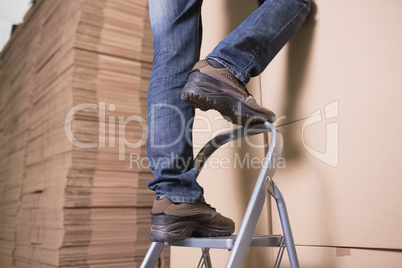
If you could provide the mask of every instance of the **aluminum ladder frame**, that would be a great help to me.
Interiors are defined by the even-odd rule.
[[[284,248],[286,247],[291,268],[299,268],[298,259],[285,202],[281,193],[273,181],[272,178],[275,172],[277,160],[281,155],[283,147],[283,138],[280,132],[269,122],[252,124],[222,133],[213,138],[203,147],[194,160],[194,167],[200,172],[207,159],[220,147],[226,143],[237,139],[258,134],[271,132],[272,134],[267,153],[245,213],[238,234],[236,235],[220,237],[205,237],[201,238],[191,237],[183,240],[170,243],[152,242],[150,247],[142,263],[141,268],[153,268],[158,260],[160,254],[165,246],[197,247],[202,249],[202,254],[200,262],[198,266],[203,265],[207,268],[212,267],[209,252],[209,248],[216,248],[232,250],[226,266],[228,268],[240,268],[242,264],[249,246],[279,247],[277,256],[274,267],[279,267],[284,252]],[[267,191],[275,199],[281,224],[283,235],[262,235],[257,236],[253,235],[256,226],[265,202]]]

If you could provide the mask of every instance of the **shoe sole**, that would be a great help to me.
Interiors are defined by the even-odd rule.
[[[150,240],[153,242],[173,242],[185,239],[189,237],[214,237],[231,235],[234,230],[229,230],[225,228],[214,227],[201,225],[197,223],[193,222],[179,222],[168,226],[158,225],[151,225]]]
[[[198,221],[194,220],[184,220],[180,217],[161,215],[152,215],[152,220],[153,224],[151,225],[150,240],[153,242],[172,242],[182,240],[192,236],[195,237],[213,237],[231,235],[234,231],[234,226],[230,227],[226,227],[216,226],[206,224],[202,224]]]
[[[232,95],[223,91],[218,87],[209,83],[197,82],[188,82],[184,87],[181,96],[181,100],[196,108],[198,108],[204,111],[211,109],[217,110],[225,119],[235,124],[242,125],[249,123],[269,121],[266,115],[252,108]]]
[[[185,239],[186,238],[191,236],[194,230],[195,226],[192,222],[179,222],[174,224],[166,225],[151,225],[150,240],[153,242],[172,242]]]

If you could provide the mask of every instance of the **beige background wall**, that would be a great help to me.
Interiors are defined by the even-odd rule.
[[[400,137],[402,133],[401,121],[402,81],[402,49],[401,18],[402,2],[397,0],[376,1],[316,0],[312,12],[306,23],[274,60],[261,76],[252,80],[250,88],[263,105],[274,110],[278,116],[277,126],[284,135],[286,168],[278,170],[275,179],[286,199],[302,267],[402,267],[402,213],[401,147]],[[233,168],[235,154],[241,157],[250,152],[250,158],[264,156],[263,149],[253,150],[243,144],[241,150],[234,145],[218,151],[217,158],[229,157],[230,164],[219,168],[215,165],[203,171],[199,179],[206,191],[206,199],[223,214],[232,217],[239,226],[258,170]],[[257,6],[248,1],[236,0],[216,1],[206,0],[203,7],[204,35],[202,57],[206,54]],[[205,133],[197,133],[195,139],[200,145],[207,141],[216,130],[233,127],[214,112],[197,112],[201,116],[216,120],[211,128],[201,119],[197,121],[196,127],[205,129]],[[172,252],[172,267],[191,267],[197,264],[199,251],[174,248]],[[244,267],[263,267],[262,261],[272,262],[272,250],[254,250],[249,252]],[[229,253],[222,251],[212,251],[212,258],[216,267],[223,267]],[[262,216],[257,233],[269,232],[269,212]],[[272,214],[274,232],[279,232],[276,214]],[[245,179],[240,178],[245,174],[250,175]],[[260,136],[255,142],[263,142]]]
[[[401,35],[400,27],[402,19],[398,14],[402,9],[402,2],[398,1],[316,1],[313,13],[303,27],[262,75],[263,104],[287,118],[277,123],[285,137],[285,156],[288,168],[277,173],[276,180],[287,198],[296,241],[302,260],[309,263],[308,267],[376,267],[379,262],[385,263],[380,267],[402,267],[401,194],[402,188],[400,158],[402,128],[397,124],[401,121],[402,81],[400,74],[402,68]],[[347,249],[346,254],[338,253],[341,247]],[[322,121],[319,115],[310,116],[319,109]],[[315,257],[322,262],[314,263]]]

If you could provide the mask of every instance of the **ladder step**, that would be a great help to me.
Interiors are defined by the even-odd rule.
[[[190,237],[183,240],[170,243],[166,242],[165,245],[172,246],[192,247],[201,248],[207,248],[226,249],[231,250],[235,242],[237,235],[231,235],[233,236],[213,237]],[[261,247],[279,247],[280,243],[283,236],[281,235],[254,235],[251,242],[250,246]]]

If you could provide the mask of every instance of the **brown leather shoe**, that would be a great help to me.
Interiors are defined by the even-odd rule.
[[[176,204],[171,202],[167,197],[161,200],[155,200],[153,206],[151,214],[151,227],[150,240],[153,242],[171,242],[181,240],[191,236],[200,237],[210,237],[230,235],[234,232],[235,227],[234,223],[231,219],[227,218],[216,212],[217,211],[206,203],[198,204],[190,204],[184,203]]]
[[[190,74],[187,82],[182,91],[181,98],[184,102],[202,110],[214,109],[220,112],[227,120],[240,125],[253,122],[263,122],[268,121],[272,123],[276,120],[275,114],[271,111],[257,104],[254,98],[247,90],[245,86],[241,83],[225,68],[214,68],[205,60],[200,60],[194,67]]]

